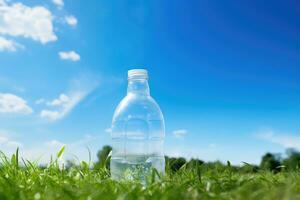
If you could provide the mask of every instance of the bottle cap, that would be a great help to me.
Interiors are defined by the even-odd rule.
[[[128,79],[148,79],[148,73],[146,69],[131,69],[133,70],[129,70],[128,73]]]

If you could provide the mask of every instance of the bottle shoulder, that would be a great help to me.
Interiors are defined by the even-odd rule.
[[[139,95],[135,95],[129,94],[121,100],[114,113],[113,120],[113,122],[117,120],[126,120],[129,118],[138,118],[148,120],[159,120],[163,121],[163,116],[160,107],[152,97],[148,95],[143,96]]]
[[[163,115],[158,105],[154,99],[150,96],[131,95],[127,95],[119,104],[115,111],[113,118],[112,125],[112,131],[111,136],[115,139],[119,139],[123,138],[135,140],[143,140],[147,138],[153,140],[160,141],[164,138],[165,132],[165,128]]]

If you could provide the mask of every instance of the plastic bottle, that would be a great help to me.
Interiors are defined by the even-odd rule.
[[[165,161],[163,149],[165,133],[164,119],[161,111],[158,105],[150,95],[147,70],[141,69],[128,70],[128,83],[127,94],[119,104],[115,111],[112,122],[112,132],[111,134],[113,150],[110,164],[111,176],[113,180],[137,180],[146,183],[148,178],[153,172],[155,170],[160,174],[164,174],[165,170]]]

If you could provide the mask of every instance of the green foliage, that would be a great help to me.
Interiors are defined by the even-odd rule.
[[[284,166],[289,170],[295,170],[300,168],[300,153],[296,151],[293,149],[288,149],[287,152],[288,157],[282,161],[283,166]]]
[[[92,163],[83,161],[76,165],[72,162],[65,167],[61,167],[59,161],[65,151],[63,147],[57,155],[47,166],[41,167],[37,163],[22,159],[19,155],[19,150],[9,158],[0,151],[0,199],[37,199],[53,200],[56,199],[78,199],[86,200],[99,199],[103,200],[124,199],[162,200],[167,199],[205,199],[262,199],[266,200],[281,199],[295,200],[300,198],[300,172],[298,168],[288,168],[274,173],[271,171],[274,166],[269,164],[278,159],[271,155],[264,156],[261,166],[266,167],[262,169],[245,162],[241,167],[234,166],[228,161],[226,165],[219,162],[215,162],[205,163],[200,160],[194,159],[187,161],[181,158],[167,158],[166,167],[166,174],[159,180],[155,178],[160,175],[154,169],[146,187],[137,182],[131,182],[127,181],[117,182],[110,179],[109,171],[106,167],[109,155],[107,146],[104,154],[100,153],[98,157],[102,159],[101,165],[96,164],[97,168],[93,167]],[[298,154],[293,152],[281,162],[298,163]],[[290,166],[297,166],[293,164]]]
[[[63,154],[65,150],[65,146],[63,146],[59,151],[57,154],[57,158],[61,158],[61,157]]]
[[[96,162],[95,167],[97,169],[105,167],[108,169],[111,167],[109,165],[110,161],[110,156],[109,156],[112,150],[112,147],[107,145],[105,145],[97,154],[98,161]]]
[[[268,170],[273,171],[271,172],[276,172],[280,171],[280,165],[281,167],[280,159],[276,157],[276,155],[270,153],[266,153],[262,158],[261,164],[260,165],[261,169]]]
[[[257,173],[259,171],[259,167],[255,165],[250,164],[245,162],[243,162],[244,165],[240,167],[240,171],[246,173]]]
[[[167,167],[171,168],[170,169],[170,171],[175,172],[177,171],[184,166],[187,162],[185,159],[186,158],[179,157],[181,158],[174,158],[172,157],[170,158],[166,156],[165,158],[166,158]]]

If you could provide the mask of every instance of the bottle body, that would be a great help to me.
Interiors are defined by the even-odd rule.
[[[124,179],[129,180],[138,180],[145,182],[147,177],[151,175],[153,169],[157,170],[160,174],[163,174],[165,169],[165,161],[163,149],[165,132],[164,119],[161,111],[158,105],[150,95],[147,79],[134,79],[133,80],[129,80],[127,96],[121,101],[116,110],[113,117],[111,138],[113,147],[110,167],[111,175],[114,180],[120,180]]]

